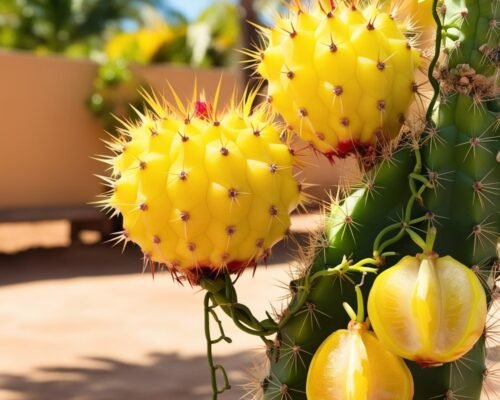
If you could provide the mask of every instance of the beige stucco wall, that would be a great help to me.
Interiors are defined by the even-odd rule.
[[[90,157],[105,152],[101,139],[106,136],[98,120],[94,119],[84,105],[96,73],[97,65],[89,61],[73,60],[62,57],[39,57],[26,53],[0,52],[0,208],[17,207],[36,207],[66,205],[79,205],[95,200],[95,196],[103,190],[94,174],[103,172],[103,166]],[[188,68],[163,65],[135,69],[139,76],[158,91],[167,92],[168,79],[183,98],[190,96],[195,75],[199,86],[204,88],[208,97],[214,92],[222,71],[216,70],[194,71]],[[238,73],[224,70],[221,100],[227,99],[231,94],[234,86],[240,82]]]

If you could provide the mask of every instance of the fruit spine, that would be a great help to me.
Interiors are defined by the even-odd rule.
[[[386,160],[365,175],[359,187],[347,198],[333,204],[331,214],[325,230],[313,244],[314,252],[306,273],[290,284],[292,299],[282,315],[286,322],[281,325],[275,340],[267,349],[270,366],[269,374],[260,382],[264,399],[305,399],[305,379],[312,356],[326,337],[347,324],[342,308],[343,301],[353,302],[354,293],[351,276],[326,276],[317,280],[306,294],[303,288],[309,277],[338,263],[346,254],[357,260],[372,256],[380,257],[386,267],[398,259],[393,254],[415,254],[417,250],[407,236],[407,227],[426,230],[434,225],[438,231],[435,248],[440,254],[452,256],[471,269],[483,283],[490,301],[493,297],[491,279],[496,276],[498,263],[495,251],[500,230],[498,209],[500,189],[500,149],[498,115],[500,109],[496,81],[498,73],[498,0],[446,0],[438,9],[435,1],[433,8],[438,25],[436,39],[438,47],[444,45],[443,57],[432,72],[440,81],[431,80],[435,90],[440,92],[439,107],[430,108],[427,117],[434,113],[434,125],[428,117],[426,131],[419,137],[413,136],[409,145],[399,148]],[[481,338],[469,353],[456,363],[448,363],[440,367],[424,369],[409,361],[415,383],[415,399],[441,398],[445,399],[462,398],[479,399],[483,387],[488,392],[488,381],[491,377],[485,364],[485,340],[496,340],[494,327],[486,326]],[[373,281],[368,276],[363,287],[366,298]],[[304,305],[290,317],[291,310],[299,303]]]

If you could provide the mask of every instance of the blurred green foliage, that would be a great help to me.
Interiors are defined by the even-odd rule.
[[[238,5],[225,0],[215,0],[193,21],[187,21],[184,16],[168,7],[168,0],[0,0],[0,47],[25,50],[40,54],[60,53],[72,57],[89,57],[101,63],[87,103],[92,112],[102,120],[105,127],[110,128],[116,121],[110,117],[110,113],[120,116],[126,116],[129,103],[140,105],[136,90],[144,82],[138,82],[130,70],[130,64],[146,65],[165,62],[186,64],[199,67],[206,67],[236,65],[238,54],[234,51],[240,39],[240,18]]]
[[[113,114],[122,117],[128,116],[130,108],[126,104],[131,103],[139,108],[144,107],[137,95],[137,88],[144,85],[130,72],[129,65],[134,64],[148,65],[161,62],[180,63],[198,67],[216,67],[234,65],[238,59],[238,54],[235,50],[240,39],[240,19],[238,6],[223,0],[214,2],[205,9],[196,20],[189,23],[185,21],[171,22],[167,21],[153,7],[143,16],[145,23],[136,31],[117,33],[104,46],[105,61],[100,67],[93,85],[93,92],[89,98],[88,103],[90,110],[99,117],[106,129],[111,129],[117,121],[109,115]]]
[[[38,54],[63,53],[70,56],[89,57],[102,60],[106,58],[103,52],[109,41],[117,35],[123,37],[127,35],[132,37],[143,28],[148,29],[162,24],[175,32],[175,40],[167,40],[150,55],[141,58],[126,48],[120,56],[130,62],[148,63],[159,62],[176,62],[194,65],[213,66],[222,66],[234,61],[233,49],[239,39],[239,18],[237,6],[224,0],[215,1],[194,21],[190,23],[179,13],[168,7],[168,1],[162,0],[0,0],[0,47],[33,51]]]
[[[141,21],[140,9],[145,4],[155,4],[154,0],[0,0],[0,46],[3,47],[34,51],[39,54],[54,53],[63,53],[73,56],[90,56],[94,50],[101,49],[105,36],[121,29],[125,20]]]
[[[237,53],[233,50],[239,41],[241,28],[239,10],[236,5],[223,1],[215,1],[203,11],[196,21],[189,26],[187,32],[187,39],[191,52],[191,58],[190,63],[194,65],[209,66],[213,65],[217,66],[228,65],[234,62]]]

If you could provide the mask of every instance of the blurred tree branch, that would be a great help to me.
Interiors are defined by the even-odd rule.
[[[241,43],[243,48],[249,49],[255,46],[259,41],[259,35],[256,28],[248,22],[258,23],[258,18],[254,6],[254,0],[240,0],[241,14]],[[243,70],[243,78],[245,83],[252,89],[257,83],[255,79],[252,79],[253,69],[247,68]]]

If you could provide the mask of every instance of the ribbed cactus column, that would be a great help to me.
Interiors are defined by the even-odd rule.
[[[403,232],[407,225],[423,228],[434,224],[438,232],[434,248],[439,254],[450,255],[474,270],[485,282],[496,262],[496,249],[500,228],[500,147],[498,114],[499,110],[497,81],[498,77],[499,32],[498,23],[499,4],[497,0],[449,0],[440,6],[442,31],[438,38],[443,40],[444,54],[434,72],[440,83],[439,107],[434,111],[435,123],[428,126],[419,143],[419,148],[399,150],[365,177],[361,189],[334,206],[323,236],[315,241],[314,256],[305,276],[291,282],[292,300],[282,316],[286,319],[268,352],[271,367],[269,374],[262,383],[265,399],[306,399],[305,382],[310,361],[317,348],[331,332],[346,327],[349,319],[342,308],[342,302],[355,303],[354,284],[359,282],[359,276],[329,276],[318,279],[306,294],[303,286],[308,276],[338,264],[345,255],[357,260],[372,256],[374,250],[398,252],[398,257],[386,254],[384,268],[393,265],[402,254],[415,254],[418,250]],[[415,399],[480,399],[483,381],[489,377],[485,365],[485,339],[495,333],[486,329],[483,337],[468,354],[456,362],[439,367],[423,368],[409,361],[415,383]],[[418,181],[413,174],[427,179],[421,190],[415,190]],[[373,278],[368,276],[363,285],[364,292],[369,293]],[[299,303],[304,305],[289,319],[288,314]]]
[[[490,259],[499,234],[500,171],[499,154],[500,148],[498,110],[498,52],[500,3],[495,0],[455,0],[446,2],[442,9],[443,26],[447,28],[444,39],[446,59],[437,72],[441,85],[441,100],[437,115],[437,126],[429,137],[429,143],[423,147],[427,176],[434,184],[434,190],[425,196],[425,206],[438,216],[446,217],[444,224],[453,235],[440,235],[436,246],[452,253],[470,266],[481,265]]]
[[[304,294],[303,290],[306,277],[339,263],[345,254],[352,255],[356,260],[372,256],[373,241],[377,233],[386,227],[391,220],[400,218],[404,200],[410,197],[407,178],[413,167],[414,162],[410,151],[406,149],[395,153],[390,161],[385,162],[365,177],[363,187],[340,204],[333,205],[330,219],[322,236],[315,241],[315,255],[305,277],[293,281],[290,286],[294,295],[287,310],[293,309]],[[315,351],[327,336],[338,329],[345,329],[350,320],[343,308],[342,303],[356,304],[354,285],[360,280],[360,274],[349,274],[342,276],[330,276],[318,279],[311,289],[302,307],[281,329],[268,353],[271,366],[270,373],[263,383],[264,399],[306,399],[305,385],[309,364]],[[367,299],[367,290],[373,282],[373,277],[367,275],[362,288]],[[284,317],[289,313],[285,310]]]
[[[437,72],[441,87],[440,104],[436,114],[436,128],[428,132],[427,142],[423,147],[423,161],[428,179],[433,183],[434,189],[424,194],[424,205],[436,218],[441,234],[437,236],[436,248],[441,253],[451,255],[476,271],[483,281],[494,272],[495,250],[500,233],[499,205],[500,201],[500,148],[498,114],[498,58],[498,20],[500,9],[498,0],[453,0],[446,2],[441,9],[445,58]],[[436,370],[414,367],[412,372],[417,382],[417,398],[428,398],[442,392],[444,398],[462,398],[479,399],[484,379],[489,379],[485,364],[485,337],[469,353],[459,361]],[[485,329],[485,336],[491,335],[495,332]],[[486,393],[489,385],[485,385]]]

